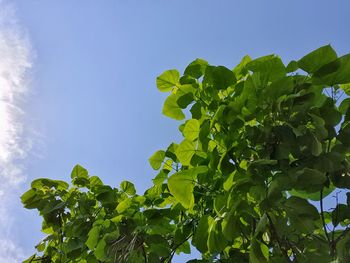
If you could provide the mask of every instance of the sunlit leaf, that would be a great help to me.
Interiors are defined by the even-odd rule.
[[[123,181],[120,185],[121,190],[128,194],[129,195],[135,195],[136,191],[136,190],[133,183],[132,183],[128,181]]]
[[[189,165],[193,155],[195,154],[196,150],[196,143],[190,140],[186,139],[180,143],[175,152],[177,157],[183,165]]]
[[[194,119],[191,119],[186,122],[183,132],[185,138],[192,141],[198,138],[200,129],[200,125],[198,120]]]
[[[177,84],[179,81],[180,76],[179,72],[175,69],[171,70],[168,70],[164,72],[159,76],[157,78],[156,83],[159,90],[163,92],[168,92],[172,90]]]
[[[298,61],[298,64],[300,68],[309,73],[313,73],[315,72],[323,66],[337,59],[337,55],[336,53],[330,45],[326,45],[326,46],[321,47],[313,51]]]
[[[162,111],[165,116],[178,120],[181,120],[185,118],[185,116],[177,102],[177,96],[173,94],[172,94],[168,96],[164,103],[163,109]]]

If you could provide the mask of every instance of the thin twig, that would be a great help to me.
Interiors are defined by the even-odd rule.
[[[193,236],[193,233],[192,233],[181,242],[176,245],[172,250],[169,255],[170,256],[165,257],[162,261],[163,262],[171,262],[172,259],[177,249],[189,239]]]

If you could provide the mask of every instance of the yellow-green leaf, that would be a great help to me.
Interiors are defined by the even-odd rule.
[[[183,130],[184,137],[189,140],[193,140],[192,141],[197,139],[199,135],[200,127],[199,121],[195,119],[191,119],[187,121]]]
[[[175,69],[171,69],[173,70],[168,70],[164,72],[159,76],[157,77],[156,82],[158,89],[163,92],[167,92],[171,91],[173,87],[175,87],[179,80],[180,76],[179,72]]]

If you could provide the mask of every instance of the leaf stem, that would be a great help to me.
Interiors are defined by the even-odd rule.
[[[193,233],[192,233],[181,242],[174,247],[170,253],[169,256],[168,256],[161,261],[162,262],[166,262],[170,263],[175,253],[177,248],[178,248],[190,238],[193,236]]]
[[[321,216],[323,227],[325,234],[326,237],[328,241],[329,245],[331,245],[331,240],[329,236],[329,234],[326,228],[326,224],[324,215],[323,200],[323,186],[322,189],[320,191],[320,202]]]

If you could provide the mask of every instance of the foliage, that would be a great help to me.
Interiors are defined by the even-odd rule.
[[[252,60],[248,55],[232,70],[222,66],[212,66],[200,58],[189,64],[182,75],[175,69],[166,71],[156,79],[159,91],[171,93],[164,103],[163,113],[168,117],[179,120],[185,119],[186,114],[192,116],[181,124],[179,128],[184,138],[180,143],[171,143],[167,149],[158,151],[149,159],[151,167],[160,172],[153,180],[153,186],[142,195],[137,195],[132,182],[122,182],[119,189],[106,185],[96,176],[89,176],[88,171],[78,165],[72,170],[72,186],[62,181],[47,179],[38,179],[32,182],[31,189],[21,196],[24,206],[29,209],[37,209],[43,218],[42,231],[48,236],[36,246],[38,253],[25,262],[171,262],[175,253],[190,253],[191,245],[201,252],[203,258],[189,262],[350,262],[350,192],[350,129],[350,98],[339,100],[343,92],[350,96],[350,54],[338,58],[331,46],[323,46],[297,61],[291,61],[286,67],[278,56],[271,55]],[[334,209],[325,211],[323,203],[326,196],[340,189],[347,194],[347,203],[337,203]]]

